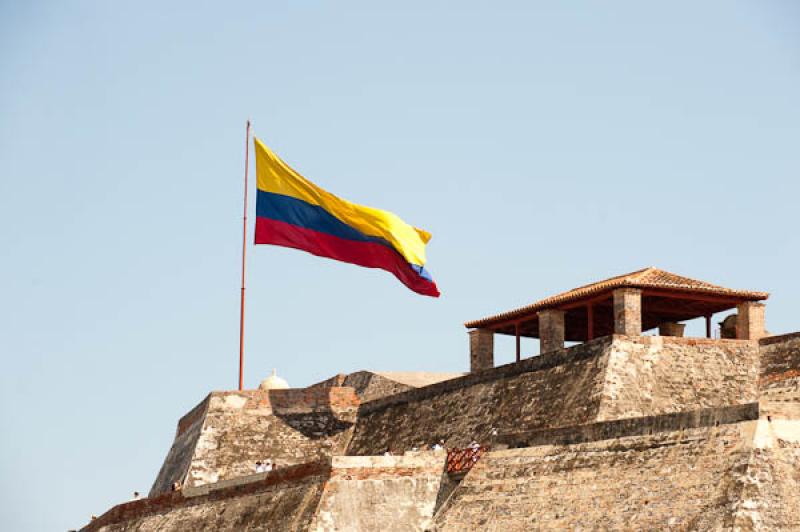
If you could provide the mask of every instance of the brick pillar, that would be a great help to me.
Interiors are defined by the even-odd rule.
[[[564,317],[565,311],[552,309],[538,312],[539,321],[540,353],[544,353],[564,348],[565,332]]]
[[[470,371],[473,373],[492,368],[494,367],[494,335],[493,331],[486,329],[475,329],[469,331],[470,347]]]
[[[736,332],[736,339],[757,340],[766,336],[765,325],[765,305],[757,302],[747,302],[737,305]]]
[[[641,316],[641,290],[633,288],[621,288],[613,291],[614,327],[614,333],[623,335],[634,336],[640,336],[642,331]]]

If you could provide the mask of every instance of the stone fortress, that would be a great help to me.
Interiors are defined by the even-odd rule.
[[[335,377],[302,389],[288,388],[279,378],[269,377],[258,390],[213,392],[178,422],[176,436],[147,498],[118,505],[84,527],[86,531],[217,530],[321,531],[468,530],[518,531],[564,529],[625,530],[800,530],[800,333],[770,337],[764,325],[765,293],[729,289],[650,268],[562,293],[504,314],[469,322],[470,374],[379,373],[364,371]],[[494,367],[494,338],[498,334],[516,337],[516,362]],[[705,319],[705,338],[685,338],[682,321]],[[541,355],[521,357],[520,338],[539,338]],[[725,320],[719,339],[712,334],[713,315],[736,308],[735,318]],[[256,460],[273,458],[281,467],[271,472],[253,473]],[[465,461],[456,460],[474,439],[483,447]],[[423,445],[441,440],[449,450],[425,450]]]

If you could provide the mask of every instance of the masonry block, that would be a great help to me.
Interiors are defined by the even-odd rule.
[[[765,305],[757,302],[746,302],[737,305],[736,334],[737,339],[750,340],[758,340],[766,335],[765,328]]]
[[[684,324],[672,322],[667,322],[659,325],[659,336],[683,337],[686,325]]]
[[[494,335],[493,331],[486,329],[476,329],[469,331],[470,345],[470,371],[473,373],[493,368],[494,366]]]
[[[565,322],[564,320],[565,312],[561,310],[550,309],[538,312],[539,320],[540,348],[540,353],[546,353],[564,348],[565,332]]]
[[[641,290],[632,288],[622,288],[613,291],[614,323],[614,333],[631,336],[640,336],[642,331],[641,318]]]

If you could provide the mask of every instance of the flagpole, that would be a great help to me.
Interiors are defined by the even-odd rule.
[[[247,211],[249,160],[249,144],[251,123],[248,118],[246,125],[245,169],[244,176],[243,215],[242,263],[241,272],[240,320],[239,343],[239,371],[238,390],[243,390],[244,343],[245,292],[246,253],[247,235]]]

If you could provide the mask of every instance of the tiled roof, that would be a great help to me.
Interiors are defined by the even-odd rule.
[[[532,304],[500,314],[477,320],[466,322],[465,326],[469,328],[480,327],[526,315],[590,297],[597,294],[614,289],[626,287],[634,288],[655,289],[724,296],[745,301],[755,301],[767,299],[768,293],[732,289],[685,277],[652,267],[640,270],[573,289],[544,299]]]

